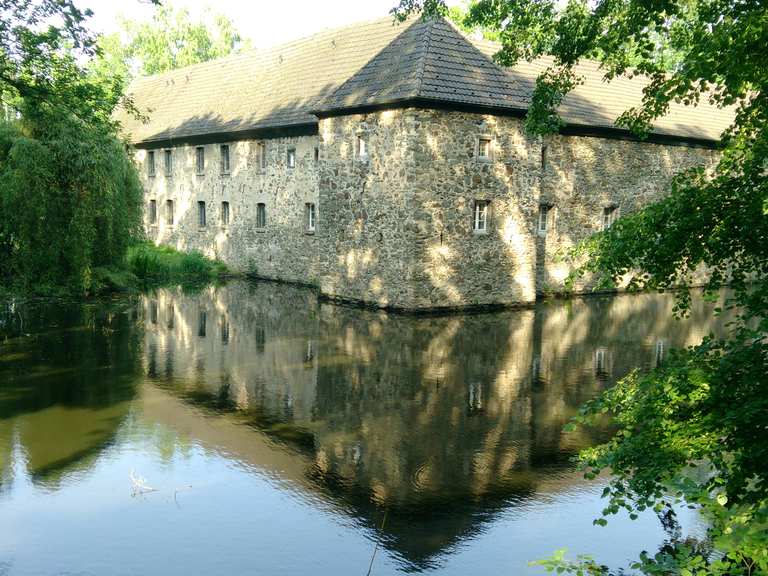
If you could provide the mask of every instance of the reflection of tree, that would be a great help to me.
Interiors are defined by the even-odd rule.
[[[303,479],[374,527],[383,507],[390,511],[386,531],[390,546],[417,564],[426,565],[431,557],[481,526],[499,510],[542,491],[563,489],[581,480],[576,474],[564,474],[575,452],[606,436],[608,429],[564,434],[563,427],[581,404],[633,368],[656,363],[660,338],[670,346],[683,346],[715,324],[702,304],[685,323],[671,319],[671,296],[625,296],[546,303],[532,310],[448,317],[411,317],[319,304],[308,291],[267,284],[255,288],[237,284],[192,298],[170,292],[160,292],[161,310],[171,301],[179,319],[174,330],[166,330],[162,321],[147,330],[147,372],[158,384],[189,401],[257,429],[312,462]],[[199,336],[199,310],[206,310],[211,324],[227,321],[229,328],[228,342]],[[173,372],[159,377],[152,369],[154,355],[175,356]],[[151,317],[152,303],[144,304]]]
[[[0,323],[0,338],[4,339],[0,363],[0,380],[3,384],[0,400],[0,467],[10,467],[14,440],[18,440],[24,452],[27,468],[33,480],[48,485],[57,485],[63,474],[86,467],[113,439],[116,431],[128,412],[128,401],[134,397],[137,378],[140,374],[142,339],[131,313],[130,302],[119,305],[103,304],[88,306],[58,303],[28,305],[11,313],[6,310]]]

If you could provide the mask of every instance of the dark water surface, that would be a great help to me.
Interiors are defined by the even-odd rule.
[[[377,542],[372,575],[406,572],[466,575],[542,573],[526,564],[563,547],[620,566],[643,548],[653,551],[665,537],[654,515],[615,519],[605,529],[591,525],[603,506],[599,496],[605,480],[586,482],[569,461],[578,450],[607,438],[608,430],[566,433],[561,429],[581,404],[634,368],[648,368],[665,359],[671,348],[696,343],[707,331],[721,332],[725,320],[711,315],[713,306],[695,299],[692,316],[684,321],[673,320],[670,295],[616,296],[540,304],[534,309],[479,315],[415,318],[320,304],[311,291],[274,284],[235,283],[189,295],[176,290],[100,304],[0,304],[0,575],[213,575],[258,574],[365,575]],[[700,530],[699,521],[691,511],[682,518],[688,530]]]

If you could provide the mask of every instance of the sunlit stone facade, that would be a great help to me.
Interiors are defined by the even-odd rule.
[[[205,145],[205,169],[198,170],[196,144],[174,146],[171,177],[165,174],[165,149],[155,149],[155,176],[149,176],[147,150],[138,151],[149,202],[155,200],[157,223],[145,222],[151,239],[220,258],[234,268],[268,278],[315,285],[328,297],[387,307],[420,310],[442,308],[530,303],[541,293],[561,291],[569,269],[561,256],[563,251],[620,216],[663,196],[675,172],[713,162],[715,151],[682,143],[662,144],[595,136],[563,135],[543,138],[527,136],[519,117],[419,108],[399,108],[382,111],[320,118],[316,134],[230,142],[230,172],[221,173],[221,143]],[[229,222],[221,222],[222,202],[229,202]],[[170,224],[166,201],[173,200],[174,222]],[[206,223],[200,221],[200,202],[205,202]],[[478,225],[478,203],[486,208]],[[309,223],[308,205],[313,205],[314,221]],[[588,283],[576,287],[581,291],[590,289]]]

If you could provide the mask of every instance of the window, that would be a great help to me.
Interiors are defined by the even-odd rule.
[[[478,139],[477,154],[478,159],[483,160],[491,160],[492,144],[492,140],[488,137],[481,137]]]
[[[608,368],[607,364],[606,355],[607,350],[604,348],[600,348],[595,351],[594,364],[594,371],[596,376],[601,377],[605,377],[608,373]]]
[[[547,145],[543,145],[541,151],[541,168],[542,170],[546,168],[548,151],[548,147]]]
[[[164,153],[165,175],[169,177],[172,176],[173,170],[173,161],[172,150],[165,150]]]
[[[538,231],[540,235],[546,234],[548,227],[549,221],[549,217],[551,210],[551,206],[549,205],[543,204],[539,206],[538,223]]]
[[[316,227],[316,208],[314,203],[306,203],[305,206],[306,224],[308,232],[314,232]]]
[[[157,224],[157,205],[156,200],[153,199],[149,201],[149,224],[153,225]]]
[[[604,231],[611,227],[618,217],[618,207],[614,206],[610,206],[603,209],[603,218],[602,225]]]
[[[174,224],[174,204],[173,200],[166,200],[166,222],[169,226]]]
[[[220,166],[222,174],[229,174],[230,170],[230,150],[229,145],[220,145]]]
[[[207,310],[200,310],[198,320],[198,337],[202,338],[206,338],[207,328]]]
[[[223,201],[221,205],[221,226],[228,226],[230,222],[230,205],[228,201]]]
[[[198,175],[204,174],[205,168],[205,148],[201,146],[196,148],[196,171]]]
[[[227,345],[230,339],[230,328],[228,320],[225,317],[221,322],[221,340],[222,344]]]
[[[156,174],[155,155],[155,151],[148,151],[147,156],[147,172],[149,177],[154,177]]]
[[[174,329],[175,325],[175,312],[173,304],[169,304],[167,308],[167,316],[166,325],[169,330]]]
[[[206,205],[204,201],[198,201],[198,219],[199,227],[204,228],[206,225]]]
[[[257,203],[256,224],[256,228],[266,228],[266,205],[263,203]]]
[[[314,149],[314,162],[317,163],[319,162],[319,147],[315,146]]]
[[[488,215],[490,202],[486,200],[476,200],[474,204],[473,223],[473,228],[474,232],[479,233],[487,232],[488,222]]]
[[[267,164],[266,151],[266,144],[263,142],[258,142],[256,149],[256,156],[257,168],[263,172],[266,168]]]
[[[368,155],[367,142],[364,135],[357,135],[356,142],[356,153],[357,157],[361,160],[368,160]]]
[[[287,156],[286,163],[288,168],[291,169],[295,168],[296,162],[296,152],[295,148],[289,148],[287,151]]]

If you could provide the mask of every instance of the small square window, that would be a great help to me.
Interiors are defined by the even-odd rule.
[[[287,168],[291,169],[295,168],[296,164],[296,148],[289,148],[287,151],[287,155],[286,162]]]
[[[166,222],[169,226],[174,224],[174,201],[170,199],[166,201]]]
[[[486,200],[476,200],[474,204],[473,217],[473,230],[477,233],[485,233],[488,229],[488,219],[490,202]]]
[[[205,148],[201,146],[196,148],[196,174],[200,175],[204,174],[205,170]]]
[[[314,203],[306,203],[305,208],[306,228],[308,232],[314,232],[316,228],[316,207]]]
[[[603,209],[603,215],[602,226],[603,230],[606,230],[612,226],[618,217],[619,213],[618,207],[614,206],[610,206]]]
[[[155,152],[153,151],[148,151],[147,156],[147,172],[149,177],[153,177],[156,175]]]
[[[167,177],[171,177],[173,173],[173,159],[172,150],[169,149],[164,151],[164,162],[165,174]]]
[[[256,224],[256,228],[266,228],[266,205],[263,203],[257,203]]]
[[[153,225],[157,224],[157,205],[156,200],[153,199],[149,201],[149,213],[148,215],[150,224]]]
[[[549,221],[552,208],[550,205],[543,204],[539,206],[538,223],[538,231],[540,235],[545,235],[548,229],[549,225]]]
[[[207,223],[206,218],[206,205],[204,201],[198,201],[198,223],[200,228],[205,228]]]
[[[490,160],[492,152],[492,142],[491,138],[487,137],[481,137],[478,139],[477,154],[478,159],[483,160]]]
[[[228,201],[223,201],[221,205],[221,226],[228,226],[230,222],[230,205]]]
[[[230,146],[225,144],[220,146],[220,166],[222,174],[230,174]]]
[[[356,140],[356,153],[357,157],[361,160],[368,160],[368,154],[367,141],[364,135],[357,135]]]

